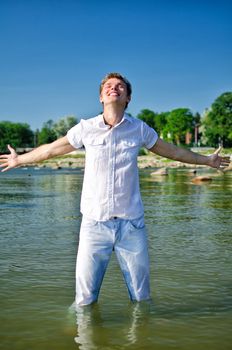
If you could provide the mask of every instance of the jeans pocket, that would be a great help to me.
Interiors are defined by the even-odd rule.
[[[145,228],[144,217],[143,215],[142,217],[136,218],[138,219],[129,220],[129,225],[132,230],[138,230],[143,229]]]

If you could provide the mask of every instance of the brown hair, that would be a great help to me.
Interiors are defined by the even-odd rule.
[[[129,81],[123,76],[120,73],[112,72],[110,73],[109,73],[102,79],[99,90],[100,90],[100,95],[101,93],[104,85],[109,79],[114,78],[116,78],[122,81],[126,84],[127,90],[127,96],[130,97],[132,93],[132,87]],[[128,102],[125,107],[126,109],[128,105]]]

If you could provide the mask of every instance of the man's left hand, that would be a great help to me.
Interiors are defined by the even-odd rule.
[[[224,169],[230,165],[230,156],[220,156],[219,154],[221,151],[222,147],[220,146],[212,155],[208,156],[209,158],[209,166],[213,167],[223,171]]]

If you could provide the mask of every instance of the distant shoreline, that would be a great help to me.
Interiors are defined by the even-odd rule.
[[[85,168],[85,157],[84,153],[80,155],[66,155],[62,157],[58,157],[54,158],[38,163],[30,164],[29,166],[41,168],[50,168],[56,170],[66,168],[72,169]],[[184,168],[182,167],[191,168],[197,168],[202,167],[207,168],[201,165],[189,164],[171,160],[154,155],[144,155],[138,156],[138,169],[155,168],[160,168],[164,167],[173,168]]]
[[[48,168],[56,170],[57,169],[76,169],[85,167],[85,151],[81,150],[78,150],[71,153],[61,156],[56,157],[39,163],[35,163],[26,165],[27,167]],[[162,167],[171,168],[208,168],[203,165],[199,165],[184,163],[176,161],[161,157],[150,152],[146,151],[148,153],[144,155],[138,155],[138,169],[155,168],[164,168]],[[207,155],[208,154],[212,154],[215,150],[212,148],[198,148],[194,149],[191,149],[195,152]],[[232,164],[231,166],[226,170],[231,170]],[[222,153],[227,153],[229,150],[224,150],[226,151]]]

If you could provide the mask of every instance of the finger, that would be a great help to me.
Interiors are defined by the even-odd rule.
[[[215,154],[219,154],[222,149],[222,146],[221,146],[213,153]]]
[[[12,146],[8,144],[7,147],[12,155],[12,153],[16,153],[15,149],[12,147],[10,147]]]
[[[230,163],[231,161],[229,159],[221,158],[221,162],[223,162]]]
[[[7,146],[7,147],[10,151],[11,150],[13,149],[9,143]]]
[[[231,160],[231,158],[229,157],[222,157],[220,158],[224,161],[226,161],[230,162]]]
[[[8,163],[2,163],[4,164],[0,164],[0,168],[3,168],[8,166]]]
[[[1,171],[1,172],[5,172],[9,170],[11,168],[7,166],[7,167],[2,170]]]

